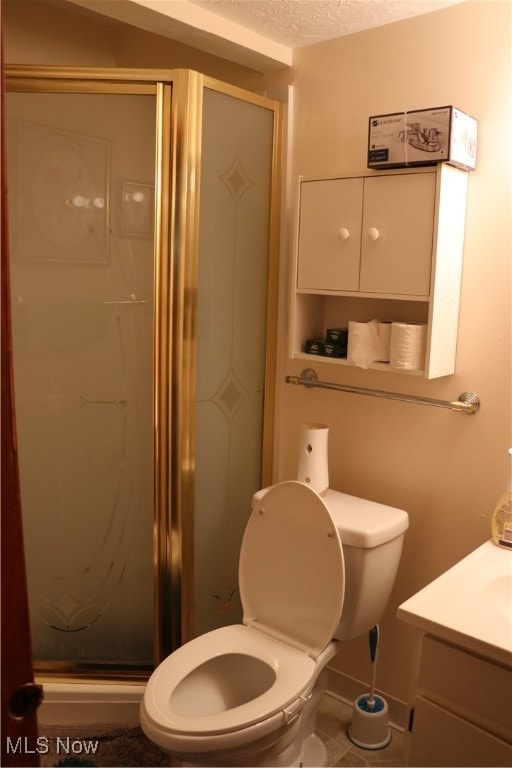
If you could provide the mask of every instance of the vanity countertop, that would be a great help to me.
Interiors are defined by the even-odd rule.
[[[512,551],[498,547],[490,539],[416,594],[399,606],[397,614],[400,619],[440,638],[512,667]]]

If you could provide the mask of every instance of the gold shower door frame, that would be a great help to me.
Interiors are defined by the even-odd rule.
[[[277,338],[277,295],[279,235],[281,110],[278,102],[221,82],[190,70],[167,70],[72,68],[7,65],[5,69],[7,91],[69,93],[154,94],[156,99],[156,142],[154,243],[153,390],[154,504],[153,529],[154,615],[154,665],[192,637],[193,614],[195,435],[196,314],[197,293],[203,89],[209,88],[273,111],[273,141],[269,251],[267,322],[262,451],[262,487],[272,481],[275,374]],[[39,676],[64,678],[133,680],[147,678],[151,670],[141,667],[137,670],[80,662],[36,662],[33,667]]]

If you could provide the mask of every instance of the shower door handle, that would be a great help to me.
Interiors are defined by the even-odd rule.
[[[18,688],[10,695],[8,708],[9,716],[13,719],[18,720],[22,720],[31,715],[36,711],[43,699],[43,686],[35,683],[26,683]]]

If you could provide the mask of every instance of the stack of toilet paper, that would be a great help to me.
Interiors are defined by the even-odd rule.
[[[373,320],[369,322],[350,321],[349,326],[347,359],[351,364],[367,369],[373,362],[387,362],[393,368],[400,370],[423,370],[425,361],[427,326],[423,324]]]

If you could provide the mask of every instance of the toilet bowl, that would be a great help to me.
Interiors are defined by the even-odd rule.
[[[326,686],[325,668],[344,641],[364,633],[377,623],[389,596],[395,577],[408,518],[405,512],[329,490],[322,497],[304,483],[289,480],[257,493],[242,543],[239,566],[240,593],[243,607],[243,624],[224,627],[195,638],[164,659],[149,679],[141,705],[141,726],[148,737],[166,751],[188,763],[206,766],[262,766],[325,765],[325,749],[314,733],[315,713]]]
[[[280,765],[274,758],[296,739],[301,722],[299,717],[312,697],[313,687],[317,678],[315,661],[306,654],[247,626],[235,625],[215,630],[191,641],[172,654],[157,668],[148,685],[141,710],[141,725],[147,736],[162,748],[182,760],[203,765],[264,765],[263,758],[270,759],[269,765]]]

